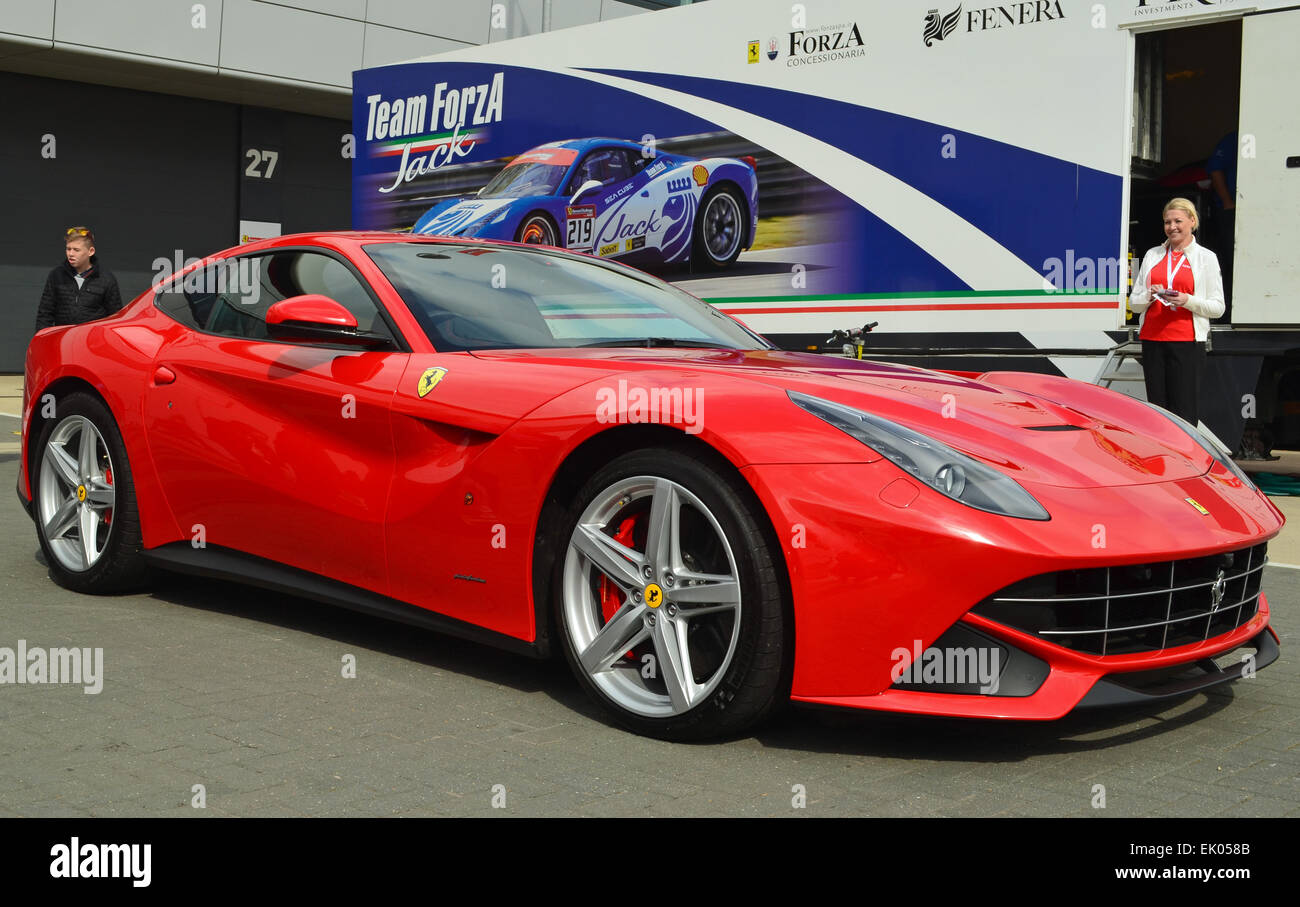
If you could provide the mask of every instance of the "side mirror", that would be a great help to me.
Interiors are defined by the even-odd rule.
[[[594,188],[600,188],[603,184],[596,180],[588,180],[581,185],[571,198],[569,202],[570,205],[575,204],[580,197],[585,193]]]
[[[268,308],[265,318],[268,334],[273,339],[294,342],[317,343],[332,343],[374,349],[390,346],[390,340],[386,337],[359,332],[355,316],[335,300],[319,294],[306,294],[287,298],[273,304]]]

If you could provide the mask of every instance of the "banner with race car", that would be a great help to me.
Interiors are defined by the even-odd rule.
[[[355,227],[543,243],[625,262],[676,279],[721,275],[733,270],[750,277],[763,258],[778,271],[779,289],[812,266],[821,292],[850,292],[862,282],[847,248],[838,257],[829,251],[852,203],[766,149],[681,110],[613,88],[603,89],[557,74],[472,64],[415,63],[356,73],[355,99],[359,147],[354,184]],[[585,101],[566,114],[553,106],[552,98],[581,93]],[[788,263],[765,254],[782,244],[800,247]],[[434,90],[422,94],[414,89],[433,80]],[[774,184],[764,188],[759,163]],[[607,112],[597,119],[590,114],[592,104]],[[746,267],[735,268],[743,252]]]
[[[354,74],[354,227],[552,244],[649,269],[774,335],[842,326],[863,311],[890,313],[890,330],[1059,330],[1066,315],[1073,326],[1100,332],[1121,323],[1126,275],[1123,221],[1126,35],[1094,26],[1081,0],[1019,3],[1009,7],[935,9],[920,0],[891,4],[831,0],[816,4],[719,1],[476,47]]]

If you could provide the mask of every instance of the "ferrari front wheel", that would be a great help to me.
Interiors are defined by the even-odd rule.
[[[556,246],[558,242],[556,228],[549,218],[545,214],[536,213],[526,218],[520,227],[517,237],[517,241],[523,243]]]
[[[110,411],[98,398],[86,393],[73,393],[55,402],[55,415],[47,419],[39,434],[33,464],[34,509],[38,538],[52,577],[61,585],[78,592],[97,593],[128,588],[143,579],[145,568],[140,553],[142,544],[131,473],[122,439]]]
[[[765,520],[741,478],[686,450],[658,449],[625,454],[594,475],[582,489],[568,524],[568,545],[558,586],[558,623],[567,658],[583,686],[616,720],[640,733],[673,741],[738,734],[761,719],[780,699],[785,641],[783,597],[773,546],[762,527]]]

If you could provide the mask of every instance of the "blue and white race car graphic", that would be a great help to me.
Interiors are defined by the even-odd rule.
[[[752,247],[757,223],[757,177],[752,159],[698,158],[664,153],[644,154],[642,145],[627,141],[590,138],[549,143],[518,155],[474,197],[444,200],[415,222],[413,233],[502,239],[564,247],[634,264],[692,262],[697,268],[718,269],[732,265],[742,250]]]

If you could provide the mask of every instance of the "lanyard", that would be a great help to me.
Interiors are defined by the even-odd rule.
[[[1170,247],[1165,257],[1165,264],[1167,275],[1167,287],[1172,290],[1175,277],[1181,268],[1187,264],[1188,257],[1185,249],[1182,253],[1182,257],[1171,272],[1169,262],[1175,251]]]

